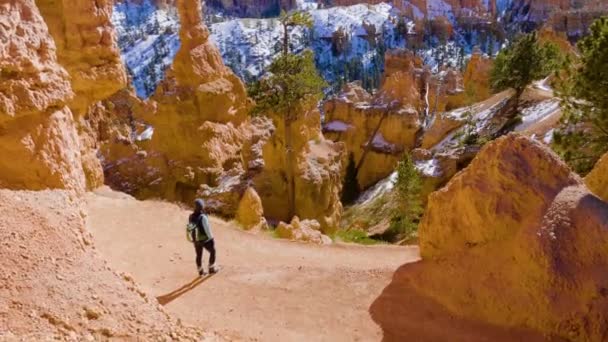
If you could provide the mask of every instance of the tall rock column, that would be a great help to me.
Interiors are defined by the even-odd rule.
[[[180,19],[180,47],[171,66],[166,72],[165,77],[146,106],[133,106],[131,116],[146,124],[145,130],[139,131],[134,142],[135,147],[126,149],[117,145],[107,152],[105,172],[107,181],[110,185],[129,192],[140,198],[155,197],[188,202],[195,196],[201,185],[218,186],[227,173],[239,176],[247,170],[245,149],[250,123],[247,115],[251,104],[243,84],[223,62],[219,51],[209,38],[209,32],[203,21],[201,4],[199,0],[177,0],[176,4]]]
[[[82,169],[80,146],[72,114],[67,105],[73,95],[67,72],[57,63],[56,47],[38,10],[32,0],[5,0],[0,7],[0,85],[0,157],[0,187],[14,189],[31,189],[60,188],[84,191],[85,181]]]
[[[126,86],[127,78],[125,69],[122,63],[114,29],[111,22],[111,18],[113,2],[109,0],[86,1],[70,0],[37,0],[37,5],[57,46],[57,54],[58,62],[69,72],[71,85],[75,95],[68,104],[74,114],[80,137],[82,161],[88,188],[92,189],[102,185],[104,180],[102,167],[97,155],[99,140],[96,130],[88,119],[97,102],[106,99]]]

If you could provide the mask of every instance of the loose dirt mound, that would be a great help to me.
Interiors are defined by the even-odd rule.
[[[151,341],[176,339],[185,340],[196,340],[202,336],[201,331],[187,328],[169,318],[154,298],[150,297],[138,287],[130,276],[116,273],[95,252],[90,235],[84,229],[84,213],[81,199],[65,191],[44,191],[40,192],[0,190],[0,291],[0,340],[24,340],[28,341],[57,339],[64,340],[104,340],[110,338],[129,340],[140,338]],[[206,336],[212,340],[214,336]]]

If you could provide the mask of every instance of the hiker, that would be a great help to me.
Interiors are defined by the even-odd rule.
[[[214,239],[212,234],[208,217],[204,211],[204,201],[201,199],[196,199],[194,212],[189,217],[188,231],[190,235],[189,238],[194,244],[196,255],[196,264],[200,276],[204,276],[208,273],[206,273],[202,264],[203,249],[206,249],[210,253],[209,262],[209,273],[215,273],[219,270],[215,264],[216,254],[214,243]]]

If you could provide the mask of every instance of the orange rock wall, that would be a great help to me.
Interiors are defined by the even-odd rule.
[[[27,0],[7,1],[0,9],[0,61],[0,71],[2,78],[0,85],[0,163],[0,187],[15,189],[30,189],[59,188],[83,191],[86,186],[82,168],[80,148],[72,113],[67,105],[73,96],[67,72],[58,64],[55,45],[40,14],[33,1]]]

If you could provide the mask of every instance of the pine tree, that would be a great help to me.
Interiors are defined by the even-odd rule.
[[[417,231],[418,223],[423,212],[421,198],[422,184],[420,176],[411,157],[405,153],[402,159],[397,166],[397,178],[393,192],[394,200],[396,205],[394,214],[391,220],[390,230],[399,238],[406,238]]]
[[[608,28],[608,16],[597,20],[590,26],[590,34],[581,40],[577,45],[580,52],[580,61],[573,67],[567,68],[565,72],[567,78],[562,84],[559,92],[562,102],[563,114],[560,127],[554,134],[554,146],[558,152],[573,169],[583,175],[589,172],[601,155],[608,150]]]
[[[342,194],[341,199],[342,203],[347,204],[351,203],[355,201],[359,195],[360,191],[359,185],[357,179],[357,171],[353,153],[350,153],[347,167],[342,190]]]
[[[496,57],[490,78],[491,84],[494,91],[501,91],[508,88],[513,88],[516,92],[516,106],[522,94],[528,84],[535,80],[542,79],[558,68],[561,61],[560,51],[553,43],[539,44],[536,32],[521,36],[512,44],[506,48],[500,51]]]
[[[317,101],[322,98],[323,90],[327,85],[316,69],[312,51],[306,50],[301,55],[282,54],[272,62],[268,69],[269,74],[265,77],[248,86],[249,95],[257,102],[252,111],[252,115],[271,114],[277,114],[282,117],[285,135],[286,173],[288,193],[288,214],[291,219],[295,212],[295,202],[294,155],[291,140],[291,124],[297,119],[298,107],[305,101]]]

